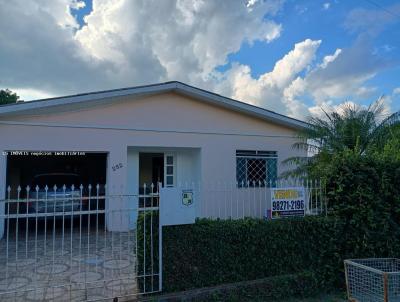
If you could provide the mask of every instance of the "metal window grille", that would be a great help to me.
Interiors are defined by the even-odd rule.
[[[276,181],[277,177],[277,151],[258,151],[242,150],[238,150],[236,153],[237,162],[236,160],[236,177],[239,187],[243,187],[254,186],[258,187],[267,185],[268,186],[274,185]]]
[[[382,302],[400,301],[400,260],[393,258],[372,258],[370,259],[360,259],[346,260],[344,261],[346,278],[347,292],[349,301],[368,302],[384,301]]]

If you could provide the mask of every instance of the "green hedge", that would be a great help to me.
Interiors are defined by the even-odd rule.
[[[163,230],[163,249],[164,253],[163,262],[164,290],[170,292],[247,280],[251,280],[273,276],[300,273],[306,271],[312,271],[316,278],[315,282],[321,288],[344,288],[343,260],[349,258],[380,257],[398,257],[400,252],[398,234],[381,234],[381,241],[392,248],[383,249],[381,244],[377,244],[376,239],[367,237],[368,230],[353,230],[348,233],[348,224],[339,219],[320,217],[308,217],[298,220],[265,221],[249,219],[233,221],[215,221],[201,220],[192,225],[168,227]],[[357,245],[361,241],[363,245]]]
[[[282,301],[282,299],[293,298],[302,298],[317,295],[318,293],[318,284],[314,283],[316,279],[313,273],[309,272],[304,272],[296,274],[275,276],[263,279],[255,280],[251,282],[245,282],[228,284],[215,288],[207,288],[201,291],[186,295],[183,299],[183,301],[195,301],[199,302],[206,301],[228,301],[232,302],[247,301]]]
[[[367,234],[360,230],[348,232],[348,225],[342,220],[330,217],[306,217],[302,219],[291,219],[268,221],[254,219],[234,220],[198,220],[196,224],[164,227],[163,234],[163,288],[166,293],[222,284],[282,275],[290,275],[307,271],[312,271],[317,279],[313,281],[322,288],[339,288],[344,286],[343,260],[349,258],[399,256],[398,241],[393,234],[389,234],[393,239],[390,244],[393,248],[385,250],[373,240],[369,240]],[[144,269],[144,258],[143,215],[139,218],[138,247],[139,276],[151,272],[150,241],[150,215],[146,215],[146,264]],[[153,265],[153,272],[158,273],[158,223],[153,215]],[[139,278],[139,285],[142,289],[145,283],[147,290],[158,287],[158,277],[153,278]],[[388,236],[382,238],[382,242],[388,243]],[[360,241],[364,242],[362,246],[357,245]]]
[[[216,221],[206,220],[199,220],[193,225],[174,226],[164,228],[163,235],[163,262],[164,290],[168,292],[184,290],[233,282],[258,279],[273,276],[300,273],[307,270],[318,271],[318,283],[322,286],[332,286],[337,280],[337,272],[342,266],[342,260],[338,252],[340,244],[337,240],[343,232],[343,225],[339,220],[316,217],[307,217],[303,219],[268,221],[253,219]]]
[[[343,235],[347,238],[346,243],[341,247],[343,256],[356,255],[360,257],[366,257],[370,255],[386,255],[397,254],[400,250],[399,237],[400,231],[400,161],[382,156],[359,156],[349,152],[344,156],[335,156],[332,160],[332,165],[326,187],[328,203],[331,215],[344,221],[346,225],[346,231]]]
[[[171,226],[163,227],[163,292],[174,292],[223,284],[278,276],[282,276],[282,291],[291,292],[294,285],[283,277],[312,272],[305,280],[304,288],[339,289],[344,287],[343,259],[349,258],[398,256],[400,249],[383,249],[373,240],[368,239],[367,230],[355,230],[348,232],[348,225],[344,220],[333,217],[323,217],[315,216],[299,219],[289,219],[270,221],[255,219],[231,220],[210,220],[202,219],[191,225]],[[142,229],[138,233],[138,249],[139,273],[143,274],[143,235]],[[138,285],[143,288],[145,279],[147,291],[152,286],[158,286],[157,279],[141,278]],[[382,241],[387,242],[387,238],[392,237],[392,246],[398,246],[397,234],[382,234]],[[149,238],[146,234],[146,258],[149,259]],[[150,231],[150,216],[147,214],[146,229]],[[353,242],[357,245],[360,241],[362,237],[363,246],[351,247]],[[146,272],[150,272],[149,260],[146,260]],[[158,260],[157,250],[153,260],[156,264]],[[157,230],[155,219],[153,219],[153,230]],[[143,226],[143,216],[141,216],[139,226]]]

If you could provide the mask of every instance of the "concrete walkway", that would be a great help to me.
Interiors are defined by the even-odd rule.
[[[20,236],[9,236],[8,240],[4,237],[0,242],[0,301],[78,301],[102,299],[137,294],[135,242],[135,232],[110,232],[86,230],[65,230],[63,235],[60,231],[39,235],[31,234]]]

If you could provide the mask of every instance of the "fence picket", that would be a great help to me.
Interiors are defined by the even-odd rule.
[[[50,184],[43,186],[7,187],[5,200],[0,200],[0,205],[6,210],[0,215],[5,227],[4,238],[0,238],[0,269],[4,268],[4,276],[0,276],[0,282],[5,278],[7,284],[13,284],[15,272],[31,269],[29,273],[34,275],[31,286],[26,287],[26,295],[33,294],[40,298],[44,291],[56,295],[61,286],[55,284],[47,291],[41,288],[40,272],[44,262],[51,276],[64,267],[60,264],[61,258],[65,266],[76,268],[77,277],[70,276],[66,283],[62,283],[61,288],[68,288],[69,298],[75,298],[77,294],[89,295],[89,286],[98,287],[97,293],[105,296],[120,295],[124,282],[116,270],[107,268],[108,263],[116,264],[128,261],[132,268],[130,279],[137,278],[141,283],[141,287],[135,285],[135,294],[159,291],[161,282],[157,281],[161,274],[154,254],[159,253],[160,246],[156,248],[155,241],[161,236],[155,236],[159,229],[152,226],[159,207],[159,184],[143,184],[137,195],[117,194],[124,192],[123,188],[109,188],[105,185],[76,186],[67,184],[55,186]],[[271,188],[304,187],[306,198],[306,215],[328,214],[323,181],[315,179],[295,179],[281,180],[266,179],[254,181],[212,181],[208,183],[185,181],[180,183],[173,189],[192,190],[198,217],[207,217],[211,219],[238,219],[249,217],[261,219],[271,218]],[[136,231],[137,225],[136,219],[138,214],[149,217],[141,222],[141,227],[149,232],[142,233],[139,242],[137,234],[120,228],[111,231],[107,228],[108,224],[126,224]],[[91,285],[88,276],[99,274],[103,276],[95,285]],[[0,286],[0,300],[7,294]],[[138,252],[143,254],[142,263],[137,261]],[[21,266],[24,261],[32,261],[31,265]],[[138,244],[143,246],[143,250],[138,251]],[[92,263],[92,270],[87,264]]]
[[[304,179],[284,179],[257,181],[238,182],[216,181],[206,185],[199,182],[198,184],[190,183],[194,190],[198,188],[196,195],[199,199],[199,208],[198,217],[214,219],[235,219],[249,217],[264,219],[269,217],[271,206],[271,192],[270,188],[283,188],[304,187],[306,201],[305,210],[305,215],[318,215],[323,213],[327,214],[327,206],[325,203],[324,188],[320,180]],[[178,189],[188,189],[187,185],[180,187],[178,184]]]

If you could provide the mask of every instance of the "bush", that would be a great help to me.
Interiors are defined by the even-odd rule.
[[[167,292],[179,291],[247,280],[251,280],[276,276],[298,274],[308,271],[312,273],[312,278],[306,281],[316,288],[331,289],[344,289],[345,283],[343,265],[343,260],[349,258],[378,257],[399,257],[399,232],[387,234],[384,228],[378,237],[367,237],[364,229],[355,228],[349,229],[349,225],[345,220],[335,217],[306,217],[302,219],[289,219],[273,221],[265,221],[253,219],[219,221],[199,220],[193,225],[172,226],[164,228],[163,235],[163,289]],[[283,290],[291,292],[289,288]],[[280,284],[285,288],[286,284]]]
[[[308,270],[318,272],[316,283],[322,286],[332,286],[337,280],[337,272],[342,266],[341,258],[337,252],[340,247],[338,243],[334,238],[339,238],[343,232],[343,225],[335,219],[329,219],[321,217],[306,217],[302,219],[292,219],[272,221],[267,221],[252,219],[216,221],[206,220],[199,220],[193,225],[173,226],[164,228],[163,235],[163,249],[164,255],[163,262],[164,290],[170,292],[234,282],[264,278],[274,276],[301,273]]]
[[[341,247],[343,256],[364,257],[389,256],[400,250],[399,240],[400,236],[400,162],[394,158],[383,156],[360,156],[349,152],[333,158],[330,175],[327,179],[327,197],[331,215],[342,220],[345,224],[346,231],[343,235],[345,244]]]
[[[254,281],[255,282],[246,282],[230,284],[217,288],[205,289],[205,292],[197,293],[191,297],[185,297],[184,301],[232,301],[280,301],[283,299],[295,297],[300,298],[316,295],[318,291],[317,285],[315,282],[316,279],[312,272],[304,272],[302,273],[276,276]]]

